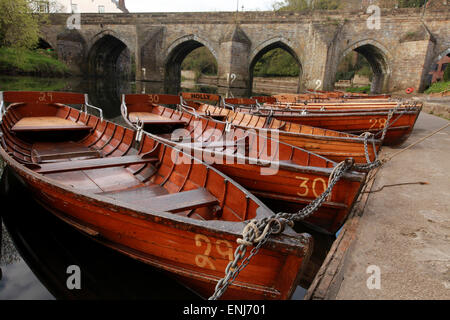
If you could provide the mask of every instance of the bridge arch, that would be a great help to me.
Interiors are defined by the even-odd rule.
[[[187,35],[176,40],[169,46],[166,52],[164,63],[164,85],[165,91],[169,93],[178,94],[181,88],[181,65],[184,59],[194,50],[200,47],[205,46],[211,53],[218,62],[218,56],[217,52],[211,44],[207,40],[195,35]]]
[[[133,57],[130,47],[126,40],[123,39],[113,31],[107,30],[98,34],[92,38],[90,48],[87,57],[87,63],[88,75],[92,77],[101,77],[114,75],[126,78],[130,78],[135,71],[131,69]]]
[[[389,79],[392,72],[390,65],[390,63],[393,59],[389,51],[380,43],[374,40],[368,39],[369,40],[364,40],[354,43],[345,49],[340,56],[338,63],[351,52],[354,51],[362,55],[370,65],[373,72],[373,77],[371,85],[371,93],[378,93],[387,92],[389,87]]]
[[[299,93],[302,89],[302,85],[303,65],[297,53],[293,48],[294,47],[293,43],[286,39],[282,37],[276,37],[263,42],[257,46],[255,48],[251,53],[248,60],[249,72],[249,90],[253,90],[254,70],[257,62],[267,53],[272,50],[277,49],[281,49],[289,53],[296,61],[298,65],[299,69],[299,77],[297,89]]]

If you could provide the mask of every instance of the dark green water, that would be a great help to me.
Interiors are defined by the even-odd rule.
[[[6,183],[3,174],[0,189],[7,185],[15,185],[8,193],[4,192],[1,200],[0,219],[2,220],[0,270],[0,300],[96,299],[197,300],[198,296],[162,272],[104,247],[67,226],[34,202],[31,196],[16,183]],[[122,93],[164,93],[160,84],[128,82],[118,79],[96,80],[85,80],[77,78],[51,79],[24,77],[0,77],[0,91],[61,91],[87,93],[91,104],[103,109],[105,119],[120,122],[120,98]],[[315,248],[308,271],[293,296],[293,300],[302,300],[314,274],[318,269],[332,244],[334,238],[314,234]],[[82,271],[82,290],[68,290],[66,283],[68,277],[67,268],[72,265],[78,265]],[[184,90],[217,93],[219,88],[211,87],[198,87]]]

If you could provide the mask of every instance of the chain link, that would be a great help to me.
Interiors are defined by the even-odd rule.
[[[322,194],[300,211],[296,213],[278,213],[274,215],[257,221],[256,220],[250,221],[255,227],[245,228],[243,234],[243,239],[239,239],[238,243],[243,243],[238,246],[235,252],[235,257],[233,261],[229,263],[225,270],[225,276],[217,283],[214,294],[208,299],[212,300],[216,300],[220,298],[237,277],[242,270],[247,266],[252,258],[258,253],[260,249],[268,240],[272,234],[278,233],[282,232],[286,223],[303,220],[317,211],[330,195],[334,187],[344,174],[350,170],[354,165],[354,160],[346,160],[337,165],[330,176],[328,188]],[[279,226],[278,230],[275,231],[269,223],[276,221]],[[248,256],[244,259],[247,249],[251,245],[255,245]],[[237,266],[240,260],[242,260],[241,264]],[[258,235],[262,232],[262,236]],[[254,240],[259,238],[257,242]]]

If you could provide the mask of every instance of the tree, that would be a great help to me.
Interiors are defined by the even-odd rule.
[[[39,17],[33,16],[33,11],[29,0],[0,0],[0,12],[2,13],[0,16],[0,46],[20,48],[32,48],[38,42],[39,36]]]
[[[341,6],[341,0],[284,0],[276,2],[273,6],[274,10],[279,11],[302,11],[310,9],[331,10],[339,9]]]

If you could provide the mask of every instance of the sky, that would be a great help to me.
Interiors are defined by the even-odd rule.
[[[272,6],[277,0],[167,0],[163,1],[157,0],[127,0],[125,1],[127,9],[131,12],[190,12],[213,11],[236,11],[238,1],[239,3],[239,11],[242,11],[242,6],[244,6],[244,11],[250,11],[259,10],[261,11],[272,10]]]

